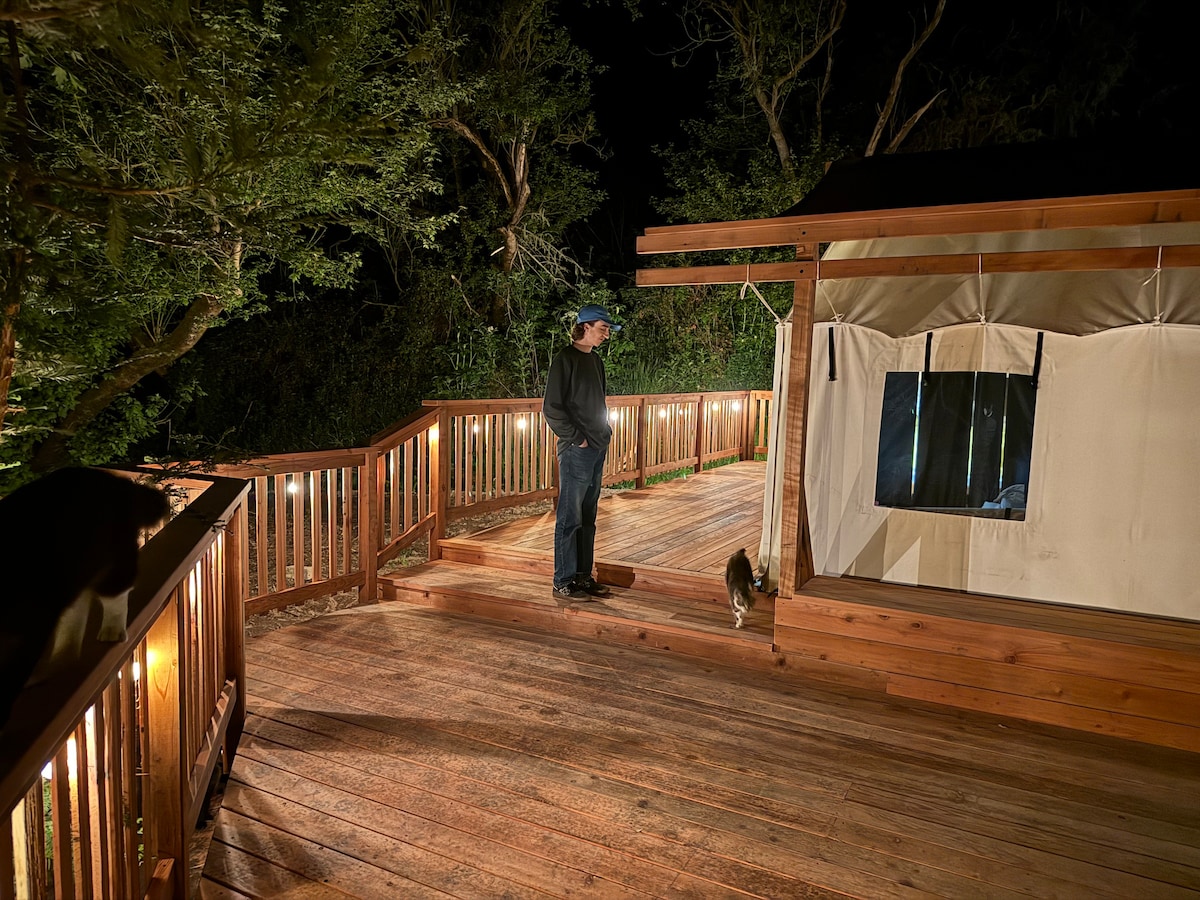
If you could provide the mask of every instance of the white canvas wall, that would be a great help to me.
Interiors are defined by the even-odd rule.
[[[859,325],[821,323],[814,334],[805,486],[817,572],[1158,614],[1200,620],[1200,354],[1200,327],[1189,325],[1135,325],[1083,335],[1046,333],[1037,399],[1028,505],[1025,521],[995,520],[874,507],[874,487],[884,376],[887,371],[920,371],[925,359],[925,334],[896,338]],[[1030,374],[1033,363],[1037,329],[997,324],[967,324],[935,330],[931,368],[936,371],[981,370]],[[835,329],[838,380],[828,381],[828,329]],[[777,538],[764,537],[765,549],[777,559]]]

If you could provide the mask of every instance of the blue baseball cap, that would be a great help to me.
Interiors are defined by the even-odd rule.
[[[622,326],[614,322],[605,308],[599,305],[585,305],[579,311],[576,320],[576,324],[581,324],[600,321],[605,322],[610,328],[614,332],[620,331]]]

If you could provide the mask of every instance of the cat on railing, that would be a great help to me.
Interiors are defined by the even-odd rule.
[[[169,501],[162,491],[96,468],[64,468],[36,480],[0,499],[0,728],[7,722],[13,704],[26,685],[49,678],[80,657],[86,636],[111,643],[126,639],[128,595],[137,575],[140,532],[161,522],[169,513]]]

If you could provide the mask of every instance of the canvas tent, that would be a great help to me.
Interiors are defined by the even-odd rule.
[[[1104,146],[1099,152],[1059,145],[889,156],[838,163],[798,206],[775,219],[649,229],[638,245],[642,253],[795,245],[796,262],[640,270],[639,285],[794,280],[796,305],[779,334],[776,383],[777,434],[771,450],[761,556],[784,597],[811,575],[851,575],[897,583],[1200,619],[1200,464],[1200,173],[1184,157]],[[881,504],[894,410],[884,408],[889,384],[923,386],[928,398],[951,379],[944,372],[974,379],[962,445],[972,457],[997,405],[981,401],[981,378],[1023,384],[1032,428],[1027,455],[1007,475],[1025,498],[1019,515]],[[1010,454],[1020,440],[1016,424],[994,444]]]

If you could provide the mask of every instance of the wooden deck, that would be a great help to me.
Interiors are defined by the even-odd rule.
[[[521,519],[466,536],[441,541],[442,559],[379,578],[382,598],[543,627],[551,631],[667,649],[693,656],[768,668],[776,663],[773,642],[774,603],[762,594],[746,628],[735,631],[723,580],[725,564],[731,552],[744,547],[755,564],[761,532],[764,463],[750,461],[731,464],[641,490],[616,493],[601,499],[597,519],[596,560],[598,577],[614,589],[603,601],[562,605],[551,596],[555,513]]]
[[[1200,756],[696,660],[399,603],[382,603],[312,620],[249,641],[248,723],[218,817],[201,887],[202,897],[560,897],[1165,898],[1200,897]]]
[[[728,556],[741,547],[756,565],[762,525],[765,461],[742,461],[711,469],[699,474],[657,484],[647,489],[617,493],[602,499],[598,509],[595,554],[600,565],[612,568],[655,567],[722,577]],[[553,555],[555,515],[551,512],[539,517],[519,520],[476,533],[469,539],[493,546],[516,548]]]

